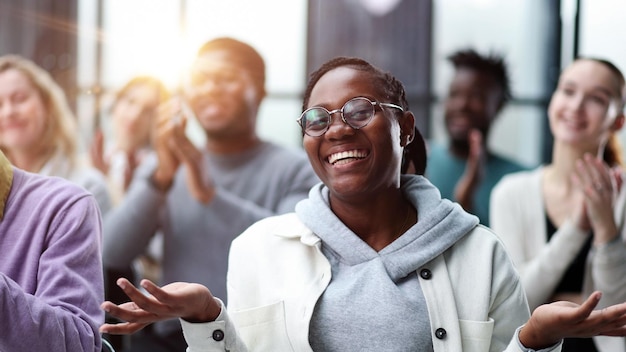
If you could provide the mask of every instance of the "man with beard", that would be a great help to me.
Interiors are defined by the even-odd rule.
[[[269,216],[293,211],[296,203],[307,196],[309,189],[319,181],[303,153],[299,154],[260,139],[255,128],[259,107],[265,95],[265,64],[258,52],[246,43],[230,38],[220,38],[209,41],[202,46],[183,86],[181,100],[170,102],[161,108],[154,137],[155,158],[145,162],[138,171],[123,202],[105,218],[103,254],[105,267],[111,269],[123,268],[144,252],[154,233],[161,230],[163,237],[162,284],[176,281],[199,282],[209,287],[220,297],[226,297],[226,283],[227,261],[231,241],[256,221]],[[138,335],[131,340],[130,351],[184,351],[186,347],[179,322],[175,318]],[[206,144],[199,150],[184,134],[186,120],[191,114],[195,117],[204,130]]]
[[[429,152],[427,177],[440,190],[442,197],[457,201],[465,210],[478,216],[482,224],[489,226],[489,199],[492,188],[505,174],[526,169],[521,164],[496,154],[487,147],[488,137],[492,124],[504,106],[511,98],[510,84],[506,65],[502,57],[495,55],[483,56],[470,49],[455,52],[447,58],[454,65],[455,73],[449,87],[449,91],[444,103],[445,117],[445,127],[448,134],[449,145],[432,145]]]

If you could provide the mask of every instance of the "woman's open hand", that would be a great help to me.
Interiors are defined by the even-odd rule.
[[[600,310],[594,310],[601,298],[601,292],[595,291],[580,305],[565,300],[539,306],[533,313],[530,319],[520,332],[519,337],[521,343],[527,348],[538,349],[550,347],[566,337],[583,338],[600,335],[613,336],[626,336],[626,303],[617,304]]]
[[[208,288],[199,284],[178,282],[169,284],[160,288],[150,281],[145,279],[141,281],[141,286],[151,295],[146,295],[140,291],[126,279],[122,278],[117,280],[118,285],[132,301],[118,305],[108,301],[102,303],[101,308],[113,316],[124,322],[113,324],[103,324],[100,328],[101,333],[118,334],[131,334],[154,322],[175,318],[182,318],[191,322],[205,322],[214,321],[221,312],[221,306],[214,298]]]

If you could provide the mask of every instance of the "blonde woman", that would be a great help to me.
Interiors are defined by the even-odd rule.
[[[169,92],[161,81],[151,76],[136,76],[127,81],[114,95],[108,118],[104,125],[110,124],[110,128],[103,128],[111,133],[106,133],[102,130],[97,131],[90,150],[92,164],[108,177],[111,192],[115,203],[119,202],[123,196],[134,174],[135,169],[152,150],[151,141],[151,136],[159,105],[169,98]]]
[[[77,153],[78,133],[75,117],[72,113],[62,89],[53,79],[49,73],[28,59],[14,55],[0,56],[0,149],[14,166],[30,172],[50,176],[57,176],[70,180],[93,194],[102,213],[106,213],[111,208],[111,201],[105,178],[99,171],[80,160]]]

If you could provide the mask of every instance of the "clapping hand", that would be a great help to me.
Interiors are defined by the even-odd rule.
[[[483,135],[479,130],[473,129],[469,133],[468,139],[469,145],[469,152],[464,173],[455,186],[454,195],[456,201],[467,211],[472,212],[474,207],[473,202],[474,195],[482,180],[485,172],[486,152],[483,143]]]
[[[617,225],[613,213],[615,198],[622,185],[622,180],[619,172],[610,168],[604,161],[595,157],[590,154],[586,154],[583,158],[577,161],[576,166],[576,172],[572,177],[574,183],[583,195],[582,202],[574,215],[575,220],[579,227],[585,230],[593,230],[595,244],[600,244],[608,242],[617,236]]]
[[[186,168],[187,186],[192,196],[197,200],[203,203],[209,202],[214,194],[214,187],[208,176],[202,153],[185,134],[186,123],[190,113],[183,101],[178,99],[174,99],[162,107],[157,122],[154,144],[159,160],[159,164],[153,176],[153,183],[162,190],[168,190],[178,168],[182,163]]]

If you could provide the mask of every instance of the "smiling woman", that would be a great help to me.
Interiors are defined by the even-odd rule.
[[[616,135],[624,123],[624,100],[626,96],[626,87],[623,75],[611,62],[598,59],[582,58],[575,61],[562,72],[548,108],[549,123],[554,140],[551,163],[531,171],[506,175],[493,190],[491,201],[491,225],[502,238],[513,260],[520,269],[522,281],[527,289],[528,302],[532,309],[544,303],[559,300],[580,302],[593,290],[601,290],[606,293],[599,305],[603,306],[626,301],[626,231],[624,227],[624,208],[626,204],[626,189],[623,184],[625,177],[621,151]],[[625,351],[624,339],[603,337],[604,338],[565,340],[566,351]]]
[[[104,176],[97,170],[80,160],[77,153],[76,122],[61,88],[46,71],[28,59],[13,55],[0,56],[0,132],[0,148],[12,164],[24,170],[49,176],[63,177],[85,188],[95,196],[102,213],[106,213],[111,208],[111,201]]]
[[[595,292],[581,305],[559,302],[543,306],[530,317],[523,289],[516,272],[497,236],[478,224],[477,219],[441,196],[425,177],[414,175],[401,175],[400,164],[404,148],[414,136],[414,116],[409,110],[402,84],[396,78],[361,59],[341,57],[327,62],[312,74],[304,98],[303,111],[317,106],[333,112],[357,98],[381,103],[365,114],[371,123],[357,129],[341,119],[331,120],[325,133],[315,136],[304,134],[304,145],[310,162],[323,182],[313,187],[308,198],[296,204],[295,212],[266,218],[255,223],[233,241],[230,252],[228,272],[228,310],[207,288],[199,284],[176,282],[161,288],[146,280],[140,283],[152,296],[146,296],[125,279],[117,282],[133,301],[120,305],[104,302],[102,308],[128,323],[102,325],[101,331],[112,333],[132,333],[153,322],[173,317],[180,317],[190,351],[382,351],[525,351],[535,349],[559,350],[563,336],[587,336],[600,333],[625,336],[626,303],[598,311],[593,310],[602,294]],[[348,155],[340,164],[331,161]],[[383,103],[403,108],[386,108]]]

